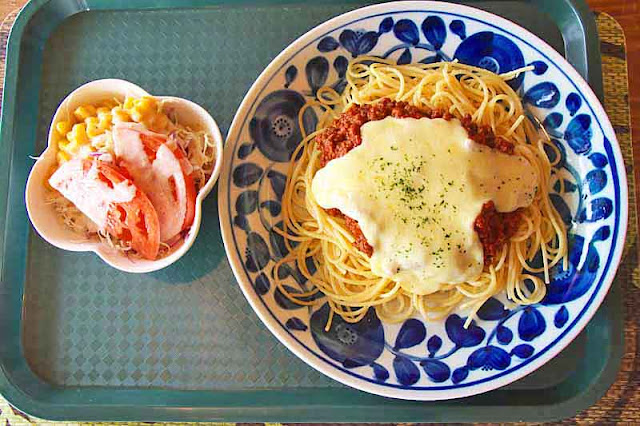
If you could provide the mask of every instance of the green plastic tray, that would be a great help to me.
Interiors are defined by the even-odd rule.
[[[0,251],[0,392],[20,410],[49,419],[112,420],[317,421],[538,421],[568,417],[594,403],[613,382],[622,354],[621,296],[615,284],[605,303],[578,339],[551,362],[533,374],[500,390],[462,400],[432,403],[390,400],[349,389],[319,374],[286,350],[260,323],[239,290],[225,256],[219,229],[215,189],[204,204],[204,222],[195,245],[186,256],[167,270],[147,275],[126,275],[108,267],[94,255],[64,252],[47,244],[32,231],[24,206],[24,184],[33,161],[28,157],[42,151],[50,118],[61,99],[74,88],[93,79],[110,77],[128,79],[154,94],[182,96],[201,104],[212,113],[225,133],[245,92],[269,61],[294,39],[322,21],[365,4],[356,1],[270,2],[186,0],[33,0],[19,15],[9,38],[0,137]],[[549,41],[587,78],[597,93],[602,94],[601,71],[595,23],[585,3],[566,0],[476,2],[468,3],[508,17]]]

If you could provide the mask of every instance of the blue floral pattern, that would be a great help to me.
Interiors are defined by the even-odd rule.
[[[221,188],[221,195],[229,195],[228,218],[245,272],[255,293],[280,325],[304,347],[338,369],[363,382],[400,389],[419,390],[455,389],[492,380],[526,365],[571,330],[584,314],[583,308],[600,289],[605,265],[616,241],[620,205],[615,196],[617,178],[612,165],[611,136],[603,131],[583,94],[549,58],[519,38],[488,23],[444,12],[391,13],[371,17],[336,29],[317,38],[272,75],[245,124],[230,141],[233,157],[228,162],[229,188]],[[551,200],[569,230],[569,265],[552,267],[546,298],[536,305],[514,307],[501,295],[489,299],[466,329],[464,312],[453,313],[441,322],[412,318],[398,325],[382,323],[373,309],[358,324],[351,324],[334,315],[329,329],[325,329],[330,309],[322,300],[312,308],[291,303],[271,282],[274,275],[285,280],[289,292],[305,292],[311,288],[296,264],[274,265],[289,252],[276,228],[283,229],[280,201],[286,186],[286,166],[305,132],[314,130],[318,118],[308,109],[299,124],[298,115],[305,102],[315,97],[319,88],[328,84],[340,93],[346,85],[345,75],[349,59],[364,55],[375,55],[400,64],[457,60],[502,74],[529,65],[532,69],[508,83],[522,98],[530,122],[549,134],[555,148],[546,147],[546,154],[553,163]],[[314,262],[308,258],[307,269],[313,274]],[[322,298],[321,294],[307,297],[309,301]],[[542,258],[533,261],[542,266]]]
[[[256,109],[254,116],[249,125],[251,139],[263,155],[272,161],[285,162],[289,161],[292,153],[303,136],[298,121],[298,113],[306,101],[302,95],[292,90],[282,89],[271,93],[263,99]],[[307,76],[311,85],[316,88],[321,87],[326,79],[326,72],[323,67],[325,59],[317,56],[319,64],[315,64],[313,59],[309,62]],[[308,109],[304,114],[303,123],[306,130],[315,128],[316,118],[313,110]],[[296,72],[289,70],[287,79],[295,79]]]
[[[509,38],[491,31],[483,31],[466,38],[458,47],[455,52],[455,58],[464,63],[484,68],[499,74],[508,72],[523,67],[525,64],[522,53],[516,44]],[[524,76],[522,74],[508,83],[515,89],[518,89],[522,83]]]

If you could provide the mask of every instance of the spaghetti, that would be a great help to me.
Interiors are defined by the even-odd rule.
[[[327,86],[319,90],[315,100],[308,102],[300,111],[300,119],[309,107],[319,112],[319,122],[315,131],[305,136],[292,157],[282,202],[284,223],[283,229],[274,228],[283,235],[289,254],[276,265],[275,272],[282,264],[294,262],[311,285],[302,292],[290,292],[275,273],[275,284],[288,299],[301,305],[314,305],[317,292],[324,294],[332,312],[327,329],[335,312],[348,322],[359,322],[373,306],[384,321],[399,322],[417,313],[428,319],[442,318],[455,309],[468,310],[467,326],[482,305],[491,297],[503,291],[513,304],[524,305],[539,303],[545,295],[551,267],[561,262],[567,267],[567,239],[565,227],[549,198],[552,165],[545,152],[545,147],[557,151],[546,134],[542,135],[538,132],[540,124],[526,118],[520,98],[507,82],[529,69],[525,68],[499,75],[486,70],[454,62],[427,64],[396,65],[389,61],[372,57],[361,57],[350,63],[346,75],[347,85],[342,95]],[[524,158],[538,171],[537,191],[531,204],[523,209],[516,231],[473,281],[443,284],[439,291],[424,295],[413,294],[391,279],[372,274],[369,256],[354,246],[355,237],[342,217],[332,215],[317,204],[310,188],[317,171],[324,166],[317,139],[340,115],[355,105],[370,105],[379,103],[384,99],[405,102],[421,111],[443,111],[453,116],[490,128],[496,137],[505,139],[513,145],[513,154]],[[312,258],[315,268],[314,274],[308,267],[307,258]],[[542,267],[535,266],[533,262],[537,255],[542,258]]]

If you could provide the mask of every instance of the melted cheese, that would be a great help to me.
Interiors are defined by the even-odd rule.
[[[128,179],[110,187],[98,177],[98,169],[94,164],[85,175],[82,159],[76,158],[61,165],[49,179],[49,184],[71,202],[94,223],[101,229],[105,229],[107,222],[107,216],[112,204],[125,203],[131,201],[136,194],[137,189]]]
[[[391,278],[413,293],[428,294],[439,290],[443,284],[464,282],[478,278],[484,268],[483,249],[473,225],[485,202],[493,200],[498,211],[507,212],[530,205],[536,192],[537,172],[524,157],[504,154],[472,141],[458,120],[395,118],[389,117],[383,120],[366,123],[361,129],[362,143],[344,156],[331,161],[316,173],[312,183],[312,193],[319,205],[325,209],[336,208],[357,221],[365,237],[374,250],[370,262],[372,271],[377,275]]]

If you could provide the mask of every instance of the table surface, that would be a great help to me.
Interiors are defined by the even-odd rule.
[[[625,34],[626,42],[629,83],[631,115],[631,124],[633,140],[634,156],[634,164],[640,164],[640,143],[638,143],[640,136],[640,0],[587,0],[590,6],[593,10],[607,13],[616,19],[622,26]],[[636,182],[640,182],[639,177],[639,168],[635,169]],[[636,195],[640,194],[640,184],[636,188]],[[6,0],[0,0],[1,4]],[[640,199],[637,195],[636,199]]]
[[[605,12],[614,17],[622,25],[626,39],[629,84],[629,100],[631,108],[631,125],[634,144],[634,164],[640,164],[640,38],[640,0],[587,0],[590,6],[594,11]],[[11,12],[25,4],[29,0],[0,0],[0,22]],[[640,182],[639,166],[635,169],[636,181]],[[638,185],[636,195],[640,194],[640,185]]]

